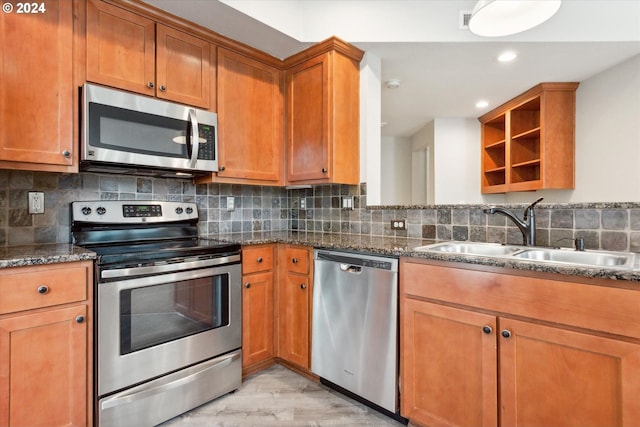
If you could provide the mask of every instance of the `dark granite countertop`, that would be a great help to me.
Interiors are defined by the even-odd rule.
[[[566,265],[519,259],[511,259],[503,257],[489,257],[451,253],[418,252],[413,248],[434,243],[434,240],[359,235],[305,232],[281,231],[283,232],[263,232],[235,233],[207,236],[211,239],[248,245],[270,243],[286,243],[332,249],[363,252],[375,254],[399,257],[403,256],[435,260],[515,269],[520,270],[559,274],[591,278],[609,279],[636,282],[640,282],[640,271],[636,270],[616,268],[599,268],[571,265]]]
[[[534,261],[501,257],[488,257],[451,253],[418,252],[413,249],[419,246],[427,245],[437,242],[433,240],[347,234],[284,231],[268,232],[235,233],[205,236],[206,239],[250,245],[272,243],[287,243],[329,249],[363,252],[373,254],[399,257],[403,256],[426,259],[515,269],[520,270],[560,274],[582,277],[609,279],[634,282],[640,282],[640,270],[616,268],[598,268],[556,264]],[[46,244],[42,245],[8,246],[0,248],[0,268],[50,264],[95,259],[96,253],[70,244]]]
[[[80,247],[69,244],[42,244],[40,245],[31,245],[0,247],[0,268],[19,267],[23,266],[53,264],[57,263],[87,260],[92,260],[96,258],[96,254],[93,252]]]

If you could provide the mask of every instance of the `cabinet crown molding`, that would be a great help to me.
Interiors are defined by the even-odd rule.
[[[311,58],[330,51],[336,51],[358,63],[361,61],[365,52],[347,42],[335,36],[329,38],[285,59],[284,62],[284,68],[287,69]]]

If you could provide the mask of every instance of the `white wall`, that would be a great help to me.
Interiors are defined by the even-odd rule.
[[[450,118],[436,118],[434,122],[435,160],[435,183],[435,204],[442,204],[483,203],[480,193],[480,127],[477,119]]]
[[[427,197],[426,204],[435,204],[435,188],[434,184],[435,180],[435,167],[434,163],[435,155],[434,126],[434,121],[431,121],[411,137],[412,145],[412,152],[424,151],[427,150],[429,151],[427,171],[426,181],[426,195]]]
[[[367,51],[360,64],[360,182],[367,182],[367,199],[372,200],[374,204],[381,204],[381,168],[382,164],[381,155],[382,151],[381,144],[381,59]]]
[[[381,184],[382,204],[387,205],[406,205],[411,203],[411,141],[409,138],[391,137],[382,137],[382,153]]]

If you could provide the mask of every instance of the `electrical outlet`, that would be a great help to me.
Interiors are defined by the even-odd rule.
[[[403,219],[398,219],[396,220],[391,220],[391,229],[394,230],[406,230],[406,221]]]
[[[28,192],[28,210],[29,214],[44,214],[45,210],[44,201],[44,192]]]
[[[353,210],[354,208],[354,198],[351,196],[347,196],[349,197],[343,197],[342,200],[342,208],[344,209]]]
[[[233,196],[228,196],[227,199],[227,211],[234,211],[235,209],[235,200]]]

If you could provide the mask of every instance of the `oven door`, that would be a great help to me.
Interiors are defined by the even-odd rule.
[[[98,395],[102,396],[234,350],[241,347],[241,265],[237,263],[214,267],[198,268],[175,273],[153,274],[153,267],[142,267],[148,275],[97,284],[98,326],[97,337]],[[180,264],[173,264],[175,272],[180,269]],[[167,265],[158,266],[159,271],[166,270]]]
[[[217,171],[217,115],[211,112],[147,97],[93,85],[87,84],[84,87],[84,128],[81,155],[82,162],[97,163],[109,163],[119,166],[138,166],[151,168],[196,171]]]

